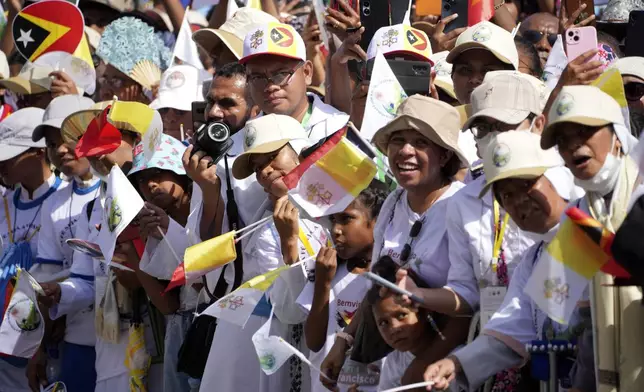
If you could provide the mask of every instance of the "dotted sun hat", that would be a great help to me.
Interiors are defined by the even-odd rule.
[[[163,41],[154,34],[154,29],[150,26],[135,17],[123,17],[116,20],[107,26],[101,38],[96,52],[104,61],[130,77],[146,89],[151,90],[154,85],[159,83],[163,71],[168,68],[172,58],[172,54],[164,45]]]

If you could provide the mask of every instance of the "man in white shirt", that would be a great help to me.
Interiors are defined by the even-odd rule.
[[[239,62],[246,65],[251,94],[254,101],[265,114],[279,114],[291,116],[301,123],[307,132],[308,139],[319,140],[344,127],[349,119],[348,115],[322,102],[316,94],[307,95],[306,88],[311,84],[313,69],[312,63],[306,59],[306,49],[303,39],[292,26],[274,22],[259,26],[246,35],[244,42],[243,55]]]

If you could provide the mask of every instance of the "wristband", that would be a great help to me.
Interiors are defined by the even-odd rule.
[[[342,331],[336,333],[336,340],[339,338],[345,340],[348,346],[351,347],[353,346],[354,338],[354,337],[349,334]]]

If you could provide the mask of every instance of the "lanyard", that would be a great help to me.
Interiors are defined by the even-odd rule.
[[[493,251],[493,256],[491,268],[496,275],[498,265],[501,255],[501,251],[504,234],[509,220],[509,214],[505,214],[502,223],[500,217],[500,207],[497,201],[495,199],[493,203],[494,221],[495,233]]]
[[[309,121],[312,113],[313,108],[313,104],[311,103],[309,103],[309,105],[301,123],[302,127],[306,129],[308,126]]]

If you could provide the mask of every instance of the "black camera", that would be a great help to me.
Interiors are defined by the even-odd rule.
[[[233,142],[230,137],[231,135],[230,129],[224,122],[210,122],[202,125],[195,133],[193,138],[194,142],[194,146],[193,153],[197,151],[205,151],[207,155],[212,158],[214,164],[218,163],[231,148],[233,146]]]

